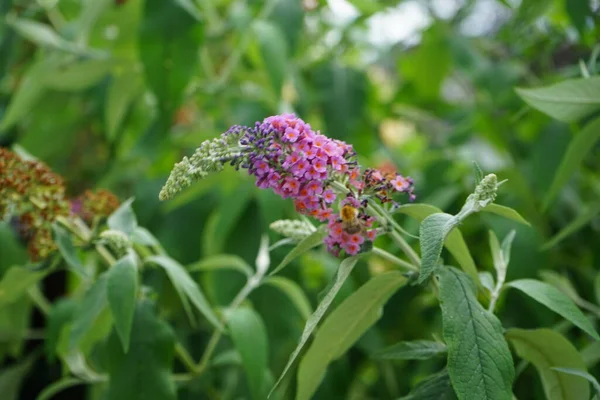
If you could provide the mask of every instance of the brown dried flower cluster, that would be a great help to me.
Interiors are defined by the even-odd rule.
[[[63,179],[52,171],[43,163],[36,161],[25,161],[14,153],[4,148],[0,148],[0,218],[8,215],[16,217],[19,234],[26,240],[29,252],[33,260],[39,260],[48,256],[56,247],[52,239],[51,224],[59,216],[69,216],[69,203],[66,199]]]
[[[65,188],[63,179],[51,170],[42,162],[24,160],[16,154],[7,149],[0,147],[0,218],[12,217],[20,237],[26,241],[29,254],[34,261],[42,260],[50,255],[56,248],[52,235],[52,224],[58,216],[70,217],[79,216],[90,224],[95,216],[108,216],[119,207],[118,198],[110,191],[102,189],[95,191],[87,190],[79,197],[71,201],[65,196]]]
[[[120,203],[117,197],[111,192],[105,189],[100,189],[95,191],[87,190],[81,195],[72,201],[71,206],[72,211],[83,219],[88,223],[92,223],[94,216],[99,216],[104,217],[108,216],[119,207]]]

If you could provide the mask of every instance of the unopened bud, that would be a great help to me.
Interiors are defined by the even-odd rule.
[[[290,238],[296,241],[300,241],[311,234],[314,231],[314,227],[309,223],[303,221],[297,220],[279,220],[270,224],[271,229],[285,237]]]
[[[115,253],[119,257],[124,256],[127,252],[131,245],[130,241],[126,234],[120,231],[116,230],[106,230],[101,232],[99,236]]]

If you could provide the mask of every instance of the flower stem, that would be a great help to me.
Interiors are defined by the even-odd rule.
[[[197,371],[197,367],[194,361],[183,345],[181,343],[177,343],[175,346],[175,351],[179,358],[189,371],[193,373]]]
[[[401,259],[386,251],[382,249],[377,247],[373,247],[372,252],[377,255],[409,271],[418,271],[418,268],[414,265]]]

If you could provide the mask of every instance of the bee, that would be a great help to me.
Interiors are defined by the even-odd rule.
[[[341,208],[340,213],[340,217],[342,225],[342,229],[348,234],[365,233],[366,229],[365,221],[358,217],[359,213],[358,209],[350,205],[346,204]]]

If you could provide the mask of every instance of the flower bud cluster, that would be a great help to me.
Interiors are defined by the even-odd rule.
[[[234,127],[224,134],[215,139],[203,142],[195,151],[191,157],[184,157],[179,163],[175,164],[166,183],[159,194],[160,200],[166,200],[170,199],[196,181],[204,178],[210,173],[222,171],[225,163],[230,162],[234,165],[239,164],[241,154],[238,148],[239,138],[243,131]]]
[[[311,234],[315,229],[312,225],[304,221],[296,220],[278,220],[270,224],[270,228],[276,232],[287,238],[293,239],[293,240],[298,242]]]

